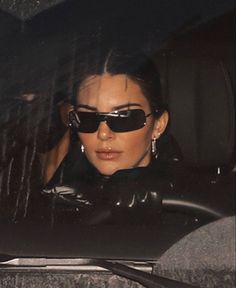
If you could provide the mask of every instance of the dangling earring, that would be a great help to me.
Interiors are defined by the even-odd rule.
[[[158,133],[158,137],[156,138],[155,136],[152,140],[152,144],[151,142],[152,148],[152,152],[153,156],[157,159],[159,153],[157,151],[157,147],[156,142],[159,137],[160,137],[161,133]]]
[[[81,147],[79,148],[81,148],[81,152],[84,153],[85,149],[83,145],[81,143]]]
[[[152,140],[152,144],[151,142],[152,148],[152,153],[155,157],[157,151],[156,144],[156,140],[155,136]]]

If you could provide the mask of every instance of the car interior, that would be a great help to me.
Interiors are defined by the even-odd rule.
[[[97,2],[93,1],[55,0],[48,3],[42,0],[19,4],[12,1],[1,1],[0,6],[0,100],[1,104],[0,125],[0,224],[0,287],[160,287],[164,288],[179,287],[235,287],[236,262],[235,245],[235,175],[236,171],[235,152],[235,99],[236,83],[235,60],[235,5],[234,1],[152,1],[131,1],[127,3],[121,0]],[[27,218],[31,197],[41,188],[43,179],[40,164],[40,156],[58,142],[65,133],[65,128],[59,129],[53,124],[63,118],[58,109],[55,114],[54,107],[60,108],[61,103],[72,101],[73,65],[76,53],[89,57],[88,51],[93,52],[115,44],[130,46],[133,50],[141,47],[154,61],[160,72],[162,92],[170,117],[169,128],[159,145],[170,167],[181,160],[181,170],[177,169],[175,177],[182,177],[186,180],[180,193],[165,193],[162,199],[163,209],[169,213],[161,224],[130,225],[126,223],[107,225],[100,221],[100,212],[93,214],[92,225],[79,225],[75,223],[62,223],[54,227]],[[61,165],[53,177],[58,178],[64,170],[70,174],[69,166]],[[72,154],[65,158],[67,162],[81,156]],[[70,137],[77,144],[77,138]]]

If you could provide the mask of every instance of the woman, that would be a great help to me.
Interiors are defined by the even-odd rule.
[[[170,167],[173,163],[173,153],[169,158],[165,157],[165,152],[159,151],[158,142],[165,131],[168,123],[168,113],[164,108],[160,91],[160,78],[153,62],[143,55],[122,55],[113,51],[106,55],[98,57],[98,63],[87,65],[85,70],[82,74],[79,66],[80,75],[76,73],[78,81],[75,85],[75,99],[74,108],[69,114],[69,125],[73,135],[78,137],[77,141],[71,144],[70,151],[44,190],[44,197],[53,199],[54,215],[63,222],[68,217],[69,221],[94,224],[101,223],[126,222],[128,218],[130,223],[157,221],[161,206],[161,195],[164,191],[173,189],[173,183],[174,179]],[[82,151],[78,154],[78,142]]]

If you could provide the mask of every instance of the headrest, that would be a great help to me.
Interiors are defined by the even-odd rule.
[[[230,164],[234,161],[235,129],[235,91],[236,87],[235,76],[235,13],[232,13],[184,33],[168,43],[165,48],[160,59],[163,68],[161,72],[163,76],[164,90],[169,107],[171,123],[170,126],[170,131],[176,139],[183,153],[183,157],[186,164],[190,166],[212,168]]]
[[[194,166],[205,166],[209,167],[226,165],[230,162],[234,150],[235,132],[235,122],[234,100],[232,88],[229,75],[225,66],[219,59],[194,56],[196,57],[173,56],[170,61],[168,85],[169,85],[169,108],[172,121],[171,122],[170,129],[180,146],[183,153],[185,163]]]

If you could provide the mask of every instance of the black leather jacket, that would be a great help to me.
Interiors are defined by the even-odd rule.
[[[93,169],[88,173],[72,181],[63,181],[59,184],[44,188],[41,196],[47,204],[48,208],[53,216],[56,222],[65,223],[68,221],[72,223],[91,224],[98,224],[128,223],[144,223],[155,222],[158,220],[162,205],[162,194],[169,189],[173,189],[173,185],[157,175],[151,165],[148,167],[141,167],[130,169],[117,171],[116,173],[109,177],[101,175]]]
[[[211,178],[200,179],[196,174],[191,173],[182,166],[181,161],[176,154],[171,154],[168,150],[168,157],[161,155],[157,159],[153,159],[148,167],[140,167],[118,171],[110,177],[106,177],[98,173],[88,162],[82,154],[78,153],[79,149],[76,148],[71,150],[50,182],[32,202],[34,202],[33,208],[29,214],[31,218],[37,218],[53,225],[57,224],[76,223],[83,225],[114,224],[126,224],[151,225],[161,223],[165,225],[182,225],[194,227],[199,226],[215,219],[232,214],[231,200],[227,201],[227,205],[222,204],[221,197],[221,191],[215,186],[211,184]]]

